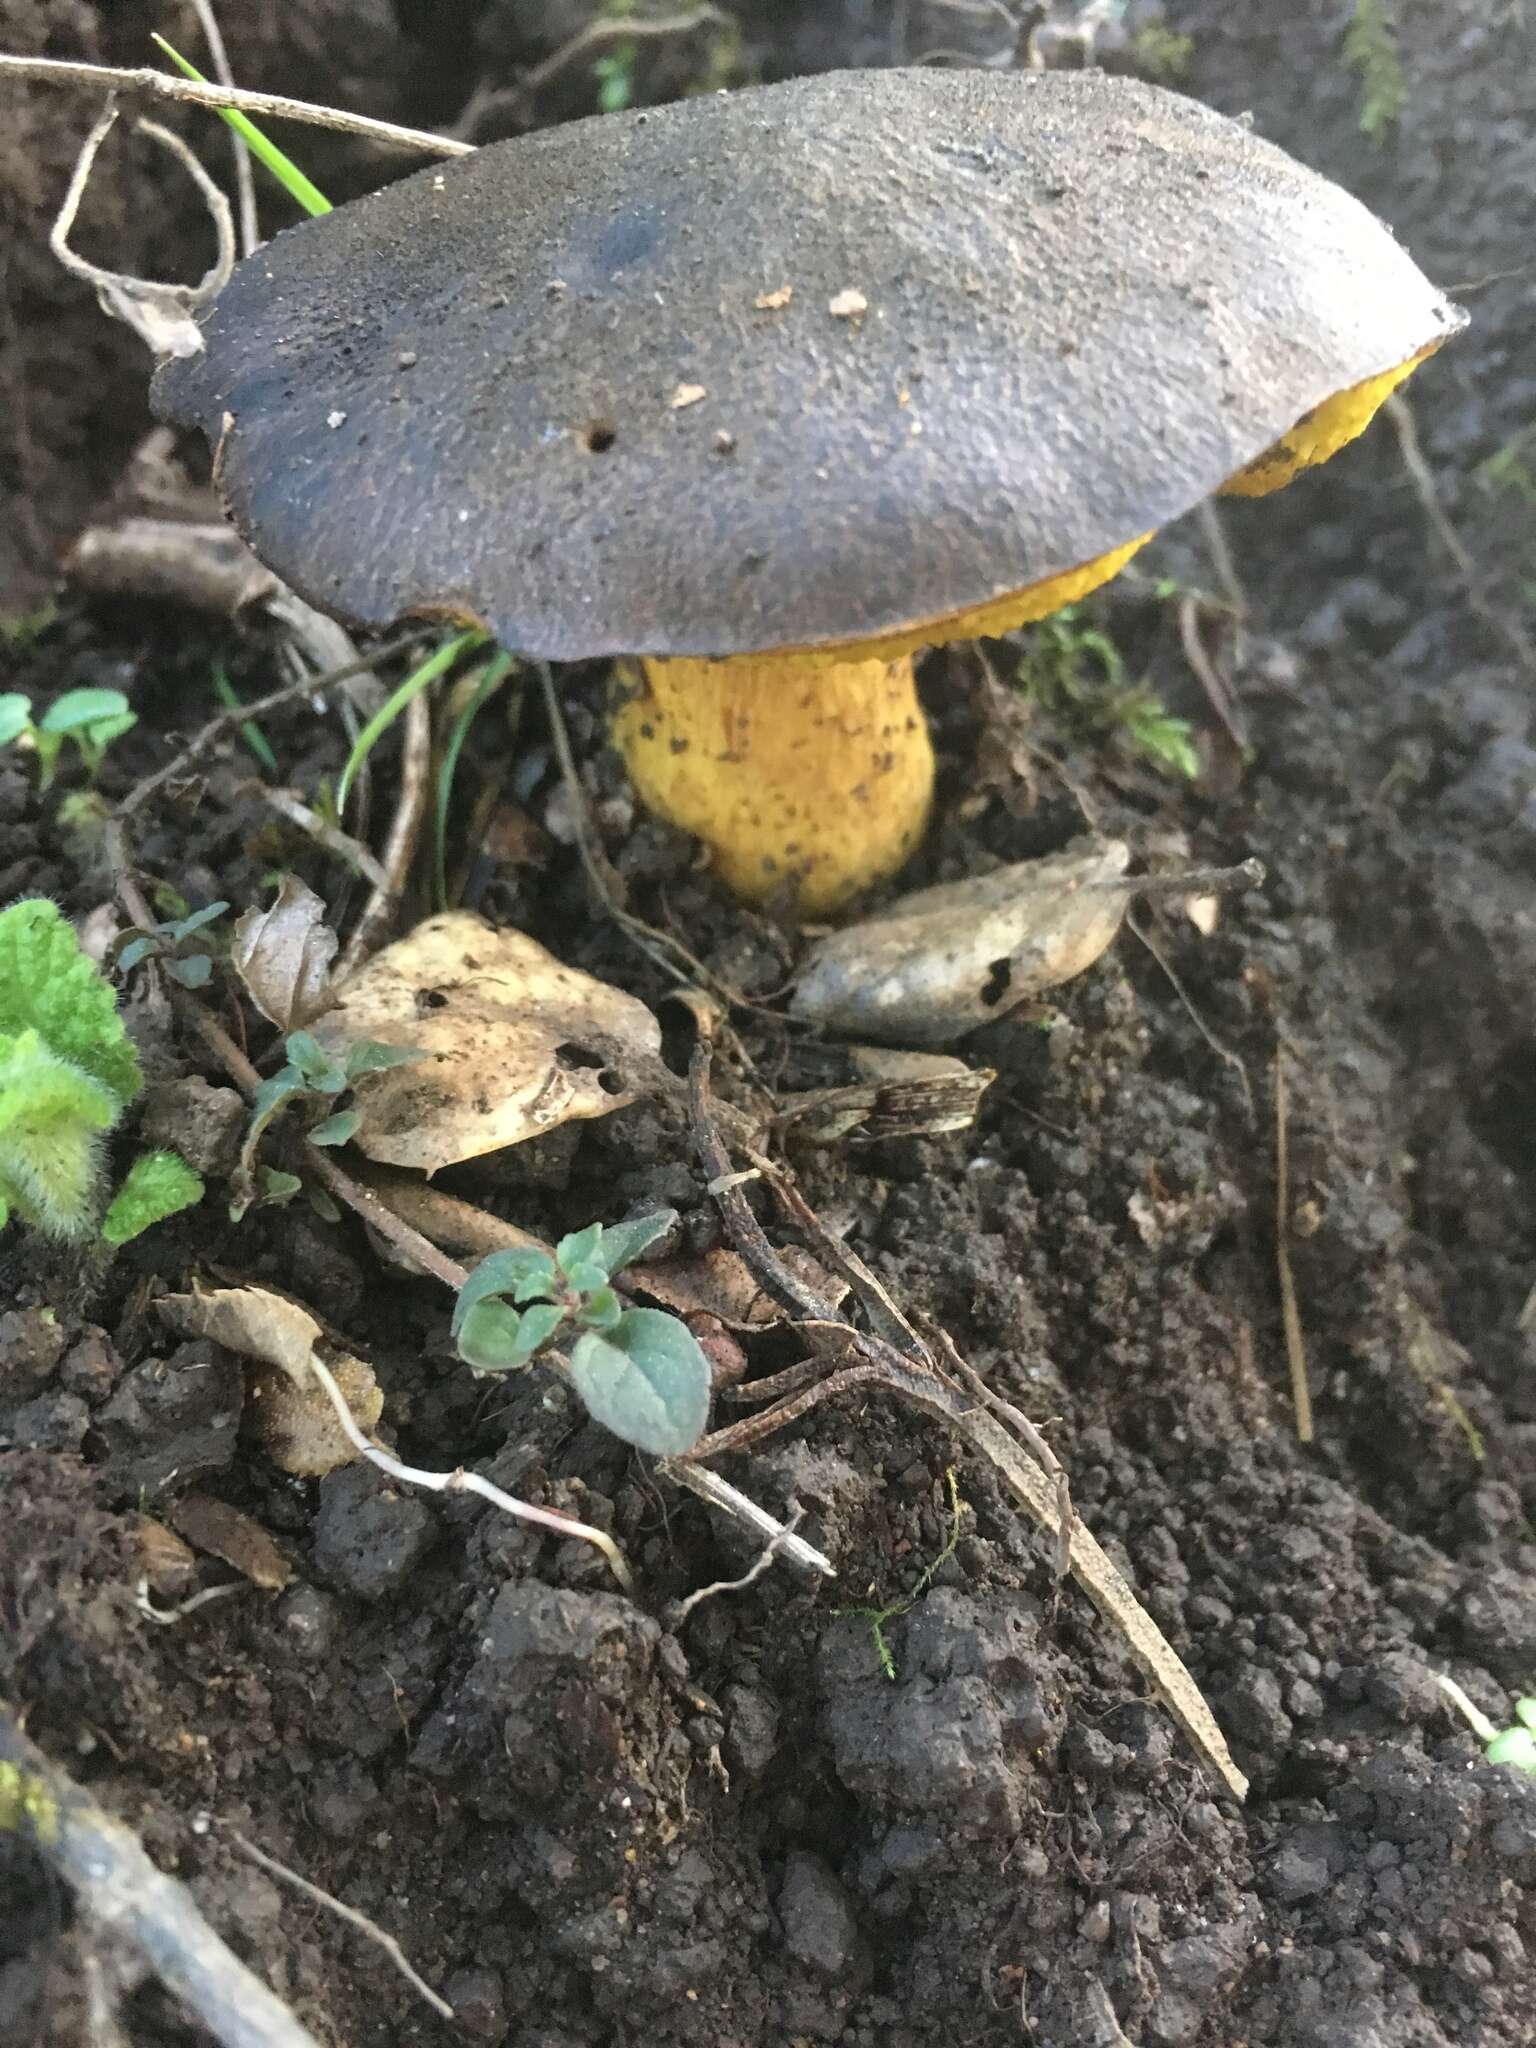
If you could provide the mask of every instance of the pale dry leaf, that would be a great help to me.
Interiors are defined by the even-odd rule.
[[[1117,884],[1129,861],[1125,842],[1079,840],[1060,853],[901,897],[876,917],[833,934],[815,945],[791,1003],[795,1015],[824,1026],[901,1045],[938,1046],[1012,1011],[1017,1004],[1088,969],[1117,935],[1131,891]]]
[[[163,1296],[156,1305],[160,1314],[174,1329],[189,1337],[205,1337],[247,1359],[279,1368],[300,1389],[313,1383],[308,1363],[322,1331],[317,1320],[298,1304],[257,1286],[206,1290],[198,1289],[189,1294]]]
[[[278,1369],[254,1374],[248,1386],[245,1427],[271,1461],[283,1471],[295,1477],[320,1477],[361,1455],[345,1433],[327,1394],[311,1376],[308,1386],[298,1387]],[[327,1362],[357,1426],[366,1433],[374,1428],[382,1415],[383,1395],[368,1364],[348,1355],[331,1355]]]
[[[793,297],[793,285],[786,283],[776,289],[764,292],[755,298],[754,305],[757,310],[772,311],[780,310],[789,304]]]
[[[230,962],[260,1013],[285,1033],[303,1026],[327,1006],[330,976],[339,941],[325,921],[326,905],[298,876],[284,875],[277,898],[266,911],[246,911],[236,922]]]
[[[169,1509],[176,1532],[196,1545],[197,1549],[230,1565],[261,1590],[282,1591],[293,1578],[292,1565],[267,1530],[246,1513],[210,1495],[195,1492],[179,1497]]]
[[[701,1313],[713,1316],[732,1330],[745,1331],[767,1328],[786,1320],[786,1312],[757,1282],[737,1252],[718,1247],[693,1258],[671,1259],[653,1264],[636,1264],[625,1269],[624,1283],[638,1293],[684,1316]],[[839,1305],[849,1292],[846,1282],[828,1273],[811,1255],[797,1246],[780,1252],[781,1261],[831,1305]]]
[[[828,309],[832,316],[841,319],[859,319],[868,311],[868,301],[865,295],[856,288],[849,287],[839,292],[830,299]]]
[[[660,1052],[660,1026],[644,1003],[563,963],[524,933],[495,929],[472,912],[454,911],[430,919],[375,957],[343,986],[332,1009],[314,1023],[314,1034],[334,1059],[360,1040],[411,1045],[423,1055],[417,1062],[359,1080],[352,1098],[362,1120],[352,1142],[368,1159],[427,1173],[542,1135],[564,1122],[601,1117],[633,1100],[612,1073],[629,1057],[652,1061]]]
[[[697,384],[679,383],[670,400],[672,409],[679,410],[688,408],[704,400],[707,395],[706,387]]]

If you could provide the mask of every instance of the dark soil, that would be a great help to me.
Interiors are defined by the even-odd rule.
[[[919,880],[1056,848],[1081,824],[1068,780],[1142,850],[1173,824],[1200,860],[1264,859],[1268,887],[1229,906],[1213,939],[1172,918],[1153,933],[1189,1001],[1132,937],[1055,1001],[1056,1025],[995,1024],[964,1048],[1000,1075],[972,1132],[793,1155],[805,1192],[908,1307],[939,1321],[993,1386],[1048,1426],[1083,1512],[1191,1667],[1255,1784],[1243,1811],[1219,1794],[987,1471],[959,1464],[960,1539],[912,1606],[887,1620],[888,1678],[865,1607],[900,1607],[947,1541],[954,1444],[882,1399],[822,1409],[730,1470],[770,1507],[798,1501],[841,1576],[819,1591],[781,1568],[666,1631],[668,1602],[751,1561],[749,1545],[531,1379],[488,1392],[452,1360],[445,1293],[386,1271],[358,1232],[293,1207],[226,1224],[218,1197],[122,1253],[104,1281],[0,1242],[0,1693],[38,1741],[128,1824],[322,2040],[366,2047],[463,2039],[527,2048],[1033,2043],[1061,2048],[1514,2048],[1536,2037],[1536,1783],[1483,1762],[1431,1682],[1447,1670],[1497,1719],[1536,1679],[1536,767],[1530,675],[1436,543],[1386,423],[1321,477],[1226,516],[1240,572],[1264,620],[1235,675],[1251,760],[1224,748],[1149,584],[1121,585],[1104,613],[1131,666],[1210,736],[1211,767],[1193,792],[1036,725],[1033,798],[994,765],[1004,751],[971,654],[928,662],[945,797]],[[1474,326],[1411,387],[1433,481],[1502,617],[1534,573],[1528,500],[1478,471],[1536,422],[1532,10],[1480,0],[1399,9],[1404,111],[1381,143],[1360,134],[1362,80],[1340,57],[1344,6],[1189,3],[1164,24],[1193,38],[1186,88],[1238,111],[1387,214],[1439,283],[1466,288]],[[39,247],[85,109],[6,88],[0,169],[0,591],[18,611],[143,429],[144,364]],[[283,1478],[240,1436],[241,1372],[216,1348],[167,1340],[152,1297],[210,1271],[291,1289],[373,1359],[404,1456],[460,1464],[613,1527],[638,1568],[639,1600],[620,1598],[587,1551],[344,1469],[317,1484]],[[585,6],[309,0],[224,11],[241,79],[439,123],[555,46]],[[0,642],[0,688],[131,687],[144,721],[108,763],[113,795],[203,714],[213,658],[255,689],[274,681],[271,649],[154,609],[66,604],[51,627]],[[133,2044],[203,2038],[46,1887],[30,1850],[0,1841],[0,2044],[89,2040],[81,1958],[101,1951]],[[636,902],[746,994],[769,996],[794,950],[769,923],[725,907],[663,833],[636,821],[597,724],[604,677],[576,671],[567,702],[594,809]],[[641,1105],[519,1156],[492,1200],[548,1234],[661,1197],[704,1243],[717,1228],[676,1115]],[[520,796],[550,836],[489,876],[488,908],[653,1002],[667,984],[589,904],[533,708],[519,740]],[[269,869],[294,864],[335,901],[338,871],[272,826],[231,750],[191,804],[146,819],[139,858],[188,901],[260,902]],[[157,1629],[134,1610],[142,1525],[193,1487],[243,1508],[280,1541],[296,1575]],[[934,6],[811,0],[743,12],[745,63],[761,75],[1006,37]],[[0,900],[41,889],[84,916],[108,893],[16,770],[0,769]],[[100,190],[93,229],[121,262],[194,273],[194,216],[157,165],[132,158]],[[1319,1413],[1314,1447],[1294,1441],[1275,1270],[1272,1059],[1287,1050],[1295,1278]],[[139,60],[149,7],[0,0],[0,46]],[[380,1922],[460,2010],[437,2022],[360,1936],[242,1860],[209,1814]],[[268,728],[288,780],[312,791],[343,743],[305,711]],[[642,93],[678,91],[708,57],[699,43],[642,56]],[[499,102],[500,130],[585,109],[580,74],[533,107]],[[1194,522],[1162,543],[1155,571],[1211,582]],[[773,1018],[743,1011],[743,1042],[769,1075],[787,1055]],[[147,1029],[155,1076],[221,1075]],[[338,147],[320,157],[339,192],[381,172]],[[795,1355],[773,1334],[749,1342],[754,1371]]]

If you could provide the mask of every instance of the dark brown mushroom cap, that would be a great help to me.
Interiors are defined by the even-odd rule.
[[[720,655],[866,638],[966,609],[1100,555],[1192,507],[1318,403],[1453,333],[1463,320],[1361,204],[1229,119],[1163,90],[1101,75],[912,70],[827,75],[588,121],[485,148],[286,232],[244,263],[203,321],[207,352],[161,368],[156,404],[218,443],[218,477],[237,525],[260,557],[321,608],[370,626],[422,608],[477,615],[511,648],[556,659],[627,653]]]

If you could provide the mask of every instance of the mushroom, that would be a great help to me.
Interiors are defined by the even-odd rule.
[[[645,801],[704,840],[728,883],[747,899],[791,889],[803,913],[825,911],[899,866],[923,834],[934,770],[910,659],[925,644],[1005,632],[1079,598],[1117,572],[1153,531],[1214,491],[1271,489],[1359,433],[1389,388],[1464,322],[1362,205],[1232,120],[1162,89],[1100,74],[885,71],[822,76],[585,121],[490,146],[291,229],[247,260],[201,322],[205,349],[158,371],[157,404],[217,443],[216,475],[236,524],[257,554],[318,607],[365,626],[424,611],[480,621],[510,649],[551,660],[641,656],[613,733]]]

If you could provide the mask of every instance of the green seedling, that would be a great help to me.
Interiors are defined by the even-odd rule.
[[[1361,84],[1360,129],[1368,138],[1381,143],[1398,122],[1407,104],[1407,89],[1399,50],[1397,26],[1387,0],[1354,0],[1351,16],[1342,36],[1343,60],[1357,72]]]
[[[280,767],[275,753],[259,723],[245,719],[238,728],[242,741],[267,776],[274,780],[280,779]],[[237,711],[241,705],[241,699],[223,664],[215,662],[212,669],[212,690],[217,700],[226,710]]]
[[[356,740],[344,768],[337,792],[337,812],[342,811],[355,778],[380,738],[396,721],[413,698],[447,672],[463,653],[489,645],[489,636],[477,629],[460,633],[441,645],[412,670],[365,725]]]
[[[39,763],[39,789],[48,790],[55,777],[66,740],[74,743],[91,781],[95,782],[110,743],[138,723],[122,691],[84,687],[63,693],[36,722],[33,718],[31,700],[21,693],[0,694],[0,746],[20,743],[34,753]]]
[[[354,1107],[341,1108],[338,1101],[360,1078],[424,1058],[420,1050],[363,1040],[352,1043],[338,1063],[310,1032],[300,1030],[290,1033],[285,1042],[286,1064],[258,1086],[232,1185],[231,1220],[239,1221],[254,1201],[284,1202],[298,1192],[302,1183],[295,1175],[257,1165],[257,1150],[267,1130],[287,1108],[304,1100],[321,1113],[305,1132],[308,1142],[325,1148],[345,1145],[359,1128],[360,1114]]]
[[[461,707],[453,714],[439,767],[435,797],[434,834],[434,884],[436,908],[440,911],[449,909],[447,877],[447,840],[453,788],[461,752],[477,716],[513,671],[513,658],[499,650],[486,666]]]
[[[213,964],[208,952],[188,949],[188,941],[229,910],[227,902],[219,901],[189,914],[165,921],[150,929],[131,927],[117,941],[117,966],[126,973],[152,958],[171,979],[188,989],[200,989],[208,984]]]
[[[151,1153],[137,1163],[102,1216],[103,1145],[106,1137],[143,1089],[142,1074],[109,983],[82,950],[73,929],[51,901],[33,897],[0,912],[0,1226],[13,1215],[48,1237],[79,1242],[97,1235],[115,1246],[200,1199],[203,1185],[192,1169],[172,1153]]]
[[[1515,1702],[1515,1724],[1501,1730],[1477,1708],[1463,1689],[1447,1676],[1439,1675],[1436,1681],[1484,1744],[1484,1755],[1490,1763],[1507,1765],[1531,1776],[1536,1776],[1536,1697],[1522,1697]]]
[[[1017,675],[1021,688],[1053,721],[1075,731],[1086,743],[1120,742],[1165,773],[1192,780],[1201,766],[1189,723],[1170,714],[1159,698],[1143,683],[1130,682],[1120,650],[1104,631],[1085,622],[1081,607],[1070,606],[1038,624],[1031,631]]]
[[[617,1273],[675,1225],[675,1213],[667,1211],[612,1226],[593,1224],[560,1240],[553,1253],[518,1249],[491,1254],[472,1271],[456,1298],[452,1327],[460,1357],[478,1374],[498,1374],[525,1367],[566,1329],[576,1332],[568,1360],[572,1384],[591,1416],[619,1438],[657,1456],[677,1456],[691,1449],[705,1429],[711,1388],[710,1365],[692,1334],[678,1317],[662,1310],[626,1307],[611,1282]]]
[[[331,204],[291,159],[286,156],[255,123],[238,109],[216,109],[227,125],[245,141],[252,154],[304,211],[313,216],[320,216],[332,210]],[[156,33],[152,39],[187,78],[205,84],[210,81],[163,37]]]
[[[926,1566],[909,1594],[899,1601],[883,1607],[860,1607],[846,1611],[868,1622],[881,1668],[888,1679],[894,1682],[898,1676],[895,1660],[886,1632],[887,1624],[909,1612],[927,1590],[939,1570],[954,1553],[957,1547],[964,1515],[970,1510],[959,1496],[955,1472],[952,1467],[945,1470],[950,1506],[950,1529],[944,1546]]]

